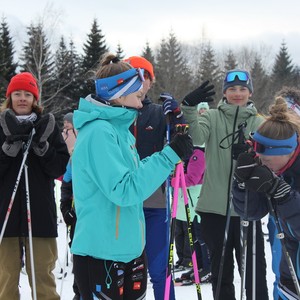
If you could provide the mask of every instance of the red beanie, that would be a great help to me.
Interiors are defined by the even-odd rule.
[[[10,96],[12,92],[19,90],[24,90],[29,92],[33,94],[38,101],[39,96],[39,92],[36,80],[31,73],[27,72],[23,72],[18,74],[13,77],[12,78],[8,86],[6,94],[6,98]]]
[[[139,56],[133,56],[126,59],[125,58],[125,62],[129,63],[132,67],[137,68],[141,68],[149,72],[150,76],[151,76],[151,80],[154,80],[155,76],[154,73],[153,66],[148,60],[143,57]]]

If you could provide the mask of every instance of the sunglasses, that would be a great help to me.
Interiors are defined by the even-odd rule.
[[[279,149],[286,148],[290,149],[293,148],[292,146],[288,145],[281,145],[275,146],[277,145],[270,146],[262,144],[258,142],[253,139],[253,134],[255,133],[250,133],[249,135],[252,143],[253,150],[258,153],[263,154],[268,149]]]
[[[231,71],[233,72],[228,72],[225,79],[226,82],[231,82],[235,81],[235,79],[237,76],[239,80],[242,81],[247,81],[251,78],[249,78],[249,74],[247,72],[241,71]]]

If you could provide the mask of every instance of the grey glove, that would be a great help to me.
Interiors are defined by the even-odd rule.
[[[47,140],[53,131],[55,126],[55,119],[53,114],[47,114],[43,116],[42,116],[39,121],[35,124],[35,127],[36,133],[33,138],[32,147],[35,154],[39,156],[44,156],[47,151],[49,147],[49,144]]]
[[[12,157],[16,157],[22,147],[23,142],[27,141],[29,137],[33,127],[33,125],[31,121],[24,120],[23,122],[19,122],[15,114],[11,109],[7,109],[1,113],[0,118],[0,123],[4,133],[6,137],[6,139],[2,147],[3,152],[7,155]]]
[[[21,141],[23,140],[17,140],[19,141],[14,141],[16,142],[8,143],[6,140],[2,146],[2,149],[5,154],[11,157],[16,157],[20,150],[21,150],[23,142]]]

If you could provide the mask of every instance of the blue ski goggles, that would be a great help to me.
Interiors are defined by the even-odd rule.
[[[228,72],[225,79],[226,82],[231,82],[235,81],[235,80],[237,76],[238,80],[247,82],[250,78],[249,73],[244,71],[231,71],[233,72]]]
[[[250,133],[250,137],[252,141],[253,145],[253,148],[256,153],[262,154],[267,156],[286,155],[292,153],[296,148],[298,144],[297,140],[298,140],[297,134],[295,133],[294,135],[287,139],[281,140],[277,140],[268,138],[261,135],[257,132],[253,133]]]

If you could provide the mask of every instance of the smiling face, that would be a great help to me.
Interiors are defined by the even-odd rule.
[[[36,101],[33,94],[27,91],[23,90],[17,90],[11,93],[12,108],[16,114],[17,115],[28,115],[32,113],[34,100],[35,101]]]
[[[246,106],[250,96],[252,95],[247,87],[237,85],[229,87],[228,87],[224,93],[224,95],[226,98],[229,104],[231,104],[241,106]]]

